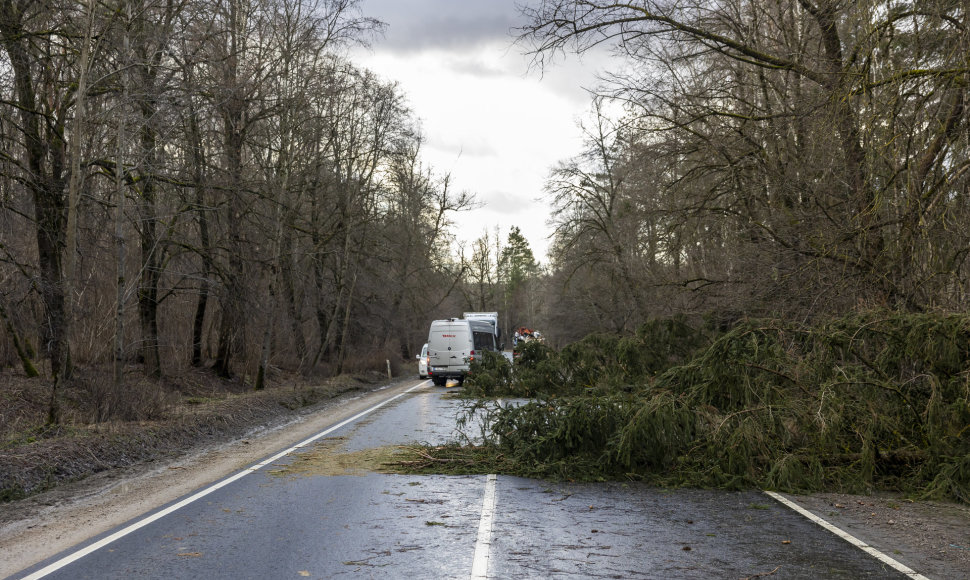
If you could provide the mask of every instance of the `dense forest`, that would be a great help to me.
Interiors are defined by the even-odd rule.
[[[258,386],[267,366],[332,373],[392,357],[396,361],[420,348],[431,316],[461,308],[446,301],[462,278],[461,260],[452,259],[449,215],[470,205],[471,195],[452,191],[448,179],[423,162],[420,126],[399,88],[346,59],[347,47],[375,39],[383,25],[361,14],[358,0],[259,1],[229,0],[42,2],[0,2],[2,49],[0,195],[0,309],[5,329],[0,340],[0,361],[62,381],[83,365],[114,367],[117,384],[134,364],[151,378],[188,365],[207,365],[223,376],[246,376]]]
[[[802,321],[877,307],[906,312],[964,312],[968,288],[970,128],[967,112],[970,24],[963,0],[892,1],[790,0],[663,0],[622,3],[568,0],[526,2],[518,43],[541,66],[554,66],[559,55],[609,46],[616,64],[591,102],[586,148],[551,170],[547,186],[556,231],[548,264],[539,264],[519,231],[488,233],[466,249],[455,250],[452,215],[475,207],[474,194],[452,190],[450,177],[423,162],[421,124],[397,86],[350,62],[347,47],[378,41],[383,24],[364,15],[360,0],[1,0],[0,5],[0,319],[0,364],[50,378],[55,388],[82,366],[110,367],[119,388],[129,372],[154,378],[194,364],[260,386],[269,367],[326,375],[411,359],[426,337],[428,320],[469,310],[499,310],[504,327],[536,326],[560,346],[599,330],[631,334],[648,320],[681,315],[726,329],[742,318],[767,316]]]
[[[888,1],[796,0],[770,1],[643,0],[625,3],[565,0],[542,0],[525,9],[529,21],[519,39],[541,65],[552,65],[563,54],[610,47],[617,58],[584,128],[589,139],[585,150],[556,168],[548,184],[557,227],[551,277],[564,304],[557,309],[562,328],[575,328],[572,340],[597,326],[628,333],[651,317],[706,313],[727,325],[744,316],[771,316],[805,321],[869,307],[906,311],[965,311],[968,291],[970,128],[967,111],[970,74],[970,18],[963,0]],[[609,114],[608,100],[622,102],[626,114],[619,119]]]

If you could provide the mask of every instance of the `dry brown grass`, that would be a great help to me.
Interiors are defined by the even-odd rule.
[[[131,369],[122,387],[114,387],[107,371],[81,368],[60,395],[61,422],[52,426],[46,424],[51,389],[48,379],[29,378],[20,371],[0,370],[0,502],[14,500],[52,488],[62,482],[76,480],[101,471],[178,455],[200,445],[240,437],[255,428],[283,421],[305,409],[345,393],[363,389],[382,378],[378,373],[314,380],[275,371],[264,391],[255,391],[242,380],[222,380],[207,370],[191,369],[153,381]]]

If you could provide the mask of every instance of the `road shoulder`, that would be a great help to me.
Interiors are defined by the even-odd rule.
[[[415,385],[418,381],[404,380],[363,393],[350,393],[329,401],[306,413],[279,424],[254,428],[247,436],[232,441],[204,446],[178,459],[138,465],[126,469],[106,471],[77,482],[62,485],[50,491],[0,506],[3,513],[0,526],[0,577],[6,577],[177,499],[208,484],[215,482],[355,414],[373,405],[375,401],[392,396]]]
[[[884,493],[869,495],[856,495],[829,493],[807,495],[781,494],[786,498],[856,538],[929,578],[970,578],[970,507],[953,503],[909,500],[897,494]]]

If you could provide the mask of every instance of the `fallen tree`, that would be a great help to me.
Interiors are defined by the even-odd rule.
[[[468,413],[485,417],[484,442],[474,456],[485,465],[531,476],[577,479],[629,477],[662,484],[733,488],[756,487],[800,492],[825,490],[854,492],[893,489],[924,497],[953,499],[970,504],[970,331],[970,315],[863,312],[808,325],[776,320],[745,320],[704,346],[703,332],[681,332],[676,344],[656,342],[658,323],[632,337],[595,337],[557,351],[540,346],[518,358],[512,369],[503,369],[498,359],[484,361],[467,384],[477,394],[536,397],[529,401],[497,405],[482,399],[469,402]],[[458,450],[438,448],[437,458]],[[685,344],[695,347],[692,355],[685,354]]]

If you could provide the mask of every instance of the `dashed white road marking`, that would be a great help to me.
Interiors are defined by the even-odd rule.
[[[492,527],[496,502],[496,490],[497,474],[487,475],[480,521],[471,574],[471,580],[487,579],[488,564],[492,533]]]
[[[929,580],[929,579],[850,534],[775,492],[765,491],[764,493],[835,535],[855,546],[898,571],[916,580]]]
[[[125,536],[167,516],[181,508],[194,502],[294,452],[365,416],[416,389],[427,385],[420,383],[363,411],[259,463],[218,482],[171,506],[144,518],[86,547],[70,554],[38,571],[27,576],[22,580],[36,580],[44,577],[104,547]]]

